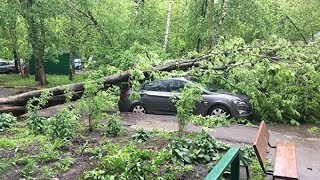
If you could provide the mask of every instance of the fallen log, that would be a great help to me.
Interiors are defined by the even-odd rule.
[[[11,112],[15,115],[20,115],[26,112],[26,105],[29,100],[34,97],[39,97],[43,91],[48,91],[52,92],[53,96],[48,100],[48,104],[46,107],[52,106],[65,103],[65,97],[64,95],[66,90],[73,91],[74,93],[72,100],[76,100],[81,98],[85,88],[83,83],[77,83],[71,84],[52,88],[45,89],[32,91],[4,98],[0,98],[0,113],[7,113]],[[149,70],[144,71],[145,77],[149,77],[152,72],[157,71],[185,70],[193,66],[197,66],[197,62],[203,59],[207,58],[207,56],[203,56],[195,59],[183,60],[184,61],[179,60],[169,63],[165,65],[157,66]],[[130,71],[125,71],[114,75],[108,76],[102,79],[106,88],[111,84],[117,84],[123,82],[127,82],[130,77]]]

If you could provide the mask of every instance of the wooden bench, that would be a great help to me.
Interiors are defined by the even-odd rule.
[[[269,140],[270,135],[266,125],[264,121],[263,120],[260,124],[253,146],[261,167],[265,174],[272,175],[274,180],[275,179],[298,179],[298,175],[296,155],[295,145],[293,143],[287,142],[278,142],[276,146],[276,147],[270,145]],[[271,148],[275,148],[276,150],[274,166],[274,170],[273,171],[269,170],[266,170],[264,163],[266,159],[268,146]]]

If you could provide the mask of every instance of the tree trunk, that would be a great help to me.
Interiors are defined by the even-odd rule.
[[[208,15],[208,34],[207,47],[209,51],[212,49],[213,45],[213,24],[214,20],[213,22],[214,14],[214,8],[215,0],[209,0]]]
[[[75,33],[74,32],[74,27],[73,16],[71,13],[70,18],[70,24],[69,41],[69,80],[72,81],[73,79],[73,66],[74,62],[73,51],[74,47],[73,49],[74,37]]]
[[[35,65],[35,80],[39,82],[41,86],[44,86],[48,84],[46,77],[44,66],[44,60],[45,40],[45,34],[44,23],[43,19],[40,19],[40,22],[37,23],[33,16],[33,12],[31,10],[33,5],[33,1],[31,0],[27,0],[26,7],[27,11],[28,10],[26,14],[24,15],[28,24],[28,31],[29,41],[32,47],[34,57],[36,62]]]
[[[201,17],[204,19],[206,15],[207,4],[207,0],[203,0],[202,3],[201,13]],[[199,54],[201,47],[201,38],[199,33],[198,35],[196,49],[196,50]]]
[[[172,0],[168,0],[168,11],[167,18],[166,29],[164,39],[164,43],[163,47],[164,47],[166,51],[168,47],[169,29],[170,30],[171,14],[172,4]]]
[[[224,20],[227,14],[228,6],[228,0],[223,0],[222,9],[219,22],[218,24],[216,38],[215,37],[216,43],[217,43],[221,32]]]

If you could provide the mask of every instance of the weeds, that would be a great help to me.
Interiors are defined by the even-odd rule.
[[[13,126],[16,121],[16,117],[15,117],[11,114],[4,113],[0,114],[0,132],[2,132],[6,130],[6,129],[10,129],[12,126],[13,128]]]
[[[149,136],[145,130],[141,128],[139,129],[138,129],[134,135],[132,137],[134,140],[140,143],[148,141],[149,137]]]

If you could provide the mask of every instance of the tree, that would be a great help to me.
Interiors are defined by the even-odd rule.
[[[168,0],[168,10],[167,19],[166,28],[164,40],[164,48],[167,49],[168,47],[169,29],[170,30],[171,14],[172,4],[172,0]]]

